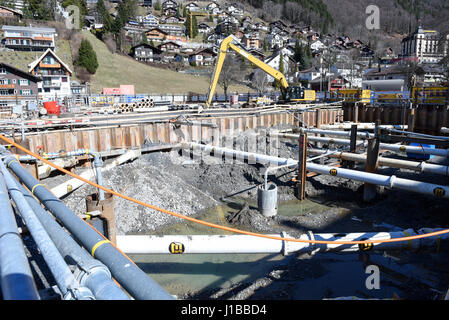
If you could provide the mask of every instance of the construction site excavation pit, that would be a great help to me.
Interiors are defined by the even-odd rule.
[[[294,192],[296,168],[288,167],[270,170],[267,181],[277,187],[277,214],[271,217],[263,216],[258,209],[257,189],[264,184],[264,174],[268,165],[246,161],[237,157],[214,156],[210,153],[194,151],[186,147],[164,152],[144,153],[139,157],[103,173],[103,185],[115,191],[163,209],[219,225],[257,233],[298,238],[307,234],[332,234],[336,237],[351,233],[399,232],[424,228],[446,228],[449,224],[449,200],[418,193],[378,186],[375,200],[363,202],[363,182],[319,174],[308,174],[305,187],[306,199],[302,201],[296,199]],[[185,253],[184,248],[175,255],[167,245],[165,254],[148,253],[138,254],[125,252],[138,266],[171,294],[180,299],[202,299],[273,300],[344,299],[350,297],[365,299],[413,299],[438,300],[445,296],[449,287],[449,256],[445,240],[433,246],[419,249],[408,248],[407,241],[401,250],[372,250],[368,247],[359,246],[360,250],[352,252],[315,252],[308,250],[285,255],[281,252],[264,253],[262,239],[258,245],[257,238],[252,241],[256,253]],[[219,236],[245,236],[192,222],[144,207],[118,197],[114,197],[114,206],[117,237],[137,235],[157,236]],[[218,145],[228,148],[290,159],[298,159],[298,142],[280,139],[272,140],[266,130],[248,132],[219,141]],[[447,185],[447,177],[379,166],[377,174],[437,184]],[[86,213],[85,198],[97,191],[93,186],[84,185],[62,198],[65,204],[78,215]],[[55,174],[42,181],[51,188],[69,179],[62,175]],[[312,162],[332,166],[340,164],[336,159],[320,158]],[[374,283],[370,277],[373,265],[379,272],[379,283]],[[354,170],[365,171],[364,163],[355,165]],[[431,161],[440,163],[447,160],[435,156]],[[332,145],[321,145],[322,148],[337,148]],[[149,142],[143,147],[159,145]],[[206,146],[214,141],[202,141]],[[207,237],[203,243],[207,246]]]

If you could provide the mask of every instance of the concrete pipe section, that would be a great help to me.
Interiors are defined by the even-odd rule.
[[[266,217],[272,217],[277,215],[277,208],[278,210],[277,202],[278,194],[276,184],[271,183],[266,186],[264,185],[259,186],[257,191],[258,199],[258,209],[260,213]]]

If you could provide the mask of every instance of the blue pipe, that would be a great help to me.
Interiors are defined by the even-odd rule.
[[[8,300],[40,300],[24,248],[23,243],[19,234],[14,215],[8,195],[3,175],[1,173],[0,178],[0,283],[3,299]]]
[[[173,298],[169,293],[153,280],[149,277],[122,253],[118,250],[106,239],[77,216],[68,208],[44,186],[41,184],[22,167],[15,157],[9,156],[4,159],[5,164],[12,170],[19,179],[42,203],[55,217],[61,221],[64,225],[83,245],[90,252],[93,257],[97,258],[105,264],[110,270],[113,276],[128,292],[132,296],[136,299],[143,300],[173,300]]]
[[[19,188],[23,195],[61,254],[69,264],[76,266],[75,279],[84,287],[89,288],[97,300],[129,300],[130,298],[115,284],[111,278],[111,273],[105,265],[91,256],[82,248],[77,243],[36,200],[23,186],[19,185]]]
[[[14,201],[18,210],[23,218],[34,240],[38,246],[45,261],[54,277],[58,287],[63,295],[64,300],[71,300],[76,299],[87,300],[93,298],[92,293],[86,288],[80,291],[79,285],[63,258],[36,216],[20,190],[17,181],[12,176],[0,160],[0,169],[4,177],[9,194]]]

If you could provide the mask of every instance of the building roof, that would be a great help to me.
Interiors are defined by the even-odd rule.
[[[163,53],[161,52],[163,51],[158,48],[146,43],[142,43],[137,45],[136,45],[131,48],[132,52],[133,51],[137,48],[140,47],[144,47],[148,49],[152,49],[154,52],[159,53]]]
[[[1,62],[0,63],[0,67],[10,70],[15,74],[17,74],[23,77],[31,80],[35,82],[43,81],[42,80],[42,78],[37,76],[35,76],[29,73],[14,67],[8,64]]]
[[[56,31],[54,28],[42,27],[37,27],[27,26],[29,27],[23,26],[17,26],[3,25],[2,28],[3,31],[14,31],[37,32],[52,33],[56,33]]]
[[[195,55],[199,54],[203,52],[207,52],[213,55],[214,56],[218,55],[210,48],[201,48],[199,49],[198,49],[188,54],[189,56],[194,55]]]
[[[3,6],[0,5],[0,8],[3,9],[8,10],[18,15],[23,16],[23,15],[22,11],[17,9],[13,9],[9,7]]]
[[[71,69],[49,48],[37,59],[29,65],[29,71],[30,73],[49,52],[64,68],[72,74],[73,73]]]
[[[167,41],[163,43],[158,46],[159,47],[161,47],[162,46],[170,43],[176,45],[177,47],[181,47],[181,45],[174,41]]]

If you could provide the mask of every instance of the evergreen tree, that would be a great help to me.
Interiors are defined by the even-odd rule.
[[[283,54],[281,50],[280,54],[279,69],[279,71],[283,74],[285,73],[284,60]]]
[[[191,37],[192,39],[196,37],[198,34],[198,26],[196,16],[188,14],[187,13],[187,18],[185,23],[184,25],[186,30],[185,31],[187,36]],[[192,24],[192,30],[191,27],[191,22]]]
[[[111,32],[117,35],[118,34],[119,34],[123,26],[124,26],[124,22],[122,20],[120,15],[117,15],[112,25]]]
[[[81,42],[78,54],[78,58],[76,62],[77,65],[85,68],[89,73],[94,74],[96,71],[98,67],[98,62],[96,53],[87,39],[83,39]]]
[[[278,71],[283,74],[285,73],[284,61],[284,57],[282,52],[281,50],[279,57],[280,57]],[[274,85],[274,87],[278,89],[279,88],[281,87],[280,82],[277,80],[275,80]]]
[[[41,0],[24,0],[24,5],[23,14],[25,19],[46,20],[51,20],[54,18],[53,15],[53,8],[49,7],[46,2]]]
[[[160,0],[157,0],[157,1],[154,6],[154,10],[160,11],[161,9],[161,5]]]
[[[103,30],[106,32],[111,32],[112,30],[113,20],[106,8],[103,0],[98,0],[96,6],[97,13],[100,19],[103,23]]]
[[[148,44],[148,40],[145,32],[142,32],[142,43]]]

